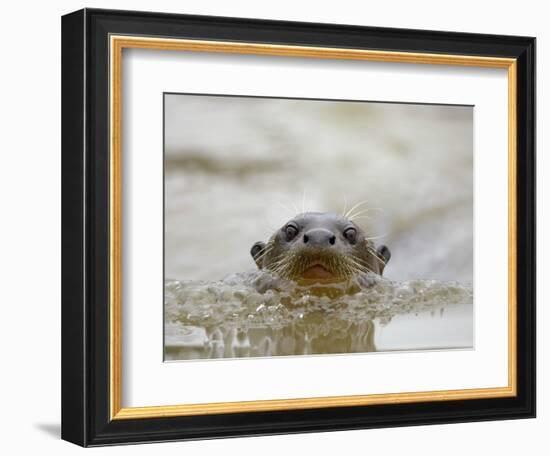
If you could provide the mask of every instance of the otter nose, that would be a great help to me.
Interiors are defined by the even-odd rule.
[[[312,229],[306,232],[303,237],[303,242],[312,246],[323,247],[328,247],[335,244],[336,238],[332,232],[326,229],[318,228],[316,229]]]

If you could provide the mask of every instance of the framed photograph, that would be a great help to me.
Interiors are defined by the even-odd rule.
[[[535,417],[535,38],[87,9],[62,17],[62,438],[82,446]]]

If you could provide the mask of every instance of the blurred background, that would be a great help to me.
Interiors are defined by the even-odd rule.
[[[273,232],[301,211],[343,211],[361,202],[362,217],[355,221],[392,250],[392,257],[383,275],[394,280],[431,279],[471,282],[473,273],[473,107],[327,101],[165,94],[165,278],[184,280],[218,280],[231,273],[256,269],[248,250],[256,240],[266,241]]]

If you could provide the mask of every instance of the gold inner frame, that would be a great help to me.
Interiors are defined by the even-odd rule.
[[[110,35],[110,304],[110,419],[125,419],[167,417],[229,413],[317,408],[467,399],[496,398],[517,396],[516,354],[517,350],[516,323],[517,311],[517,262],[516,241],[517,231],[516,206],[517,202],[516,187],[517,174],[516,163],[517,148],[516,133],[517,105],[517,59],[476,56],[417,53],[264,44]],[[324,59],[357,60],[478,67],[503,68],[508,70],[508,278],[508,385],[503,387],[380,394],[302,398],[196,404],[186,404],[166,406],[122,407],[121,337],[122,319],[122,217],[121,134],[122,52],[124,48],[262,55]]]

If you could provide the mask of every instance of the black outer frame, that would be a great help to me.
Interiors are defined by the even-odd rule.
[[[84,446],[160,441],[357,429],[535,417],[535,38],[474,34],[199,16],[89,9],[84,9],[62,17],[62,439]],[[517,293],[517,397],[484,399],[324,408],[305,410],[236,413],[215,415],[109,421],[109,59],[108,38],[110,34],[139,35],[279,44],[517,58],[517,94],[517,221]]]

